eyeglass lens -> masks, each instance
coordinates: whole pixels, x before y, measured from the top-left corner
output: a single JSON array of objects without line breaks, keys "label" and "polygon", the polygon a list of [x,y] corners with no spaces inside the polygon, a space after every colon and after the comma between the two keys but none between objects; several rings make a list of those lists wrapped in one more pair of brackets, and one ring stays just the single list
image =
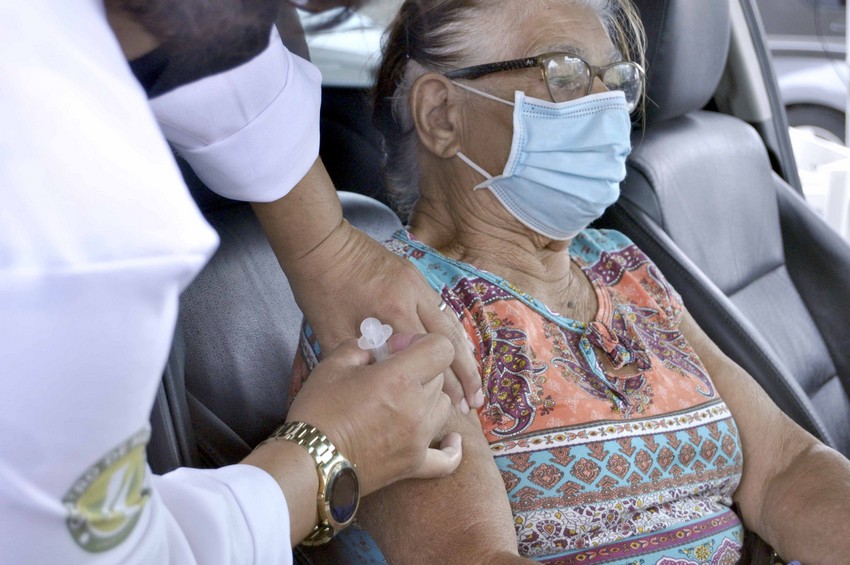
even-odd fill
[{"label": "eyeglass lens", "polygon": [[[581,59],[569,56],[556,56],[545,62],[546,73],[550,92],[555,102],[564,102],[576,99],[588,94],[591,78],[591,68]],[[630,111],[636,106],[642,90],[642,77],[638,67],[626,62],[615,64],[604,69],[600,77],[604,85],[610,90],[616,90],[623,91]]]}]

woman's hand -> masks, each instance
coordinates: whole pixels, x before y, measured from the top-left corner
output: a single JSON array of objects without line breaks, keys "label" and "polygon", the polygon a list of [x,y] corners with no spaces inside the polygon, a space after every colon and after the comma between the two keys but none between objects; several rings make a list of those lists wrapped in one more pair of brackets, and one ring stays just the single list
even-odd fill
[{"label": "woman's hand", "polygon": [[342,342],[358,335],[360,322],[367,317],[374,317],[393,327],[395,333],[438,333],[449,339],[455,349],[451,369],[445,372],[444,390],[462,411],[483,405],[481,382],[466,334],[454,314],[448,309],[440,310],[441,299],[411,263],[395,255],[343,219],[340,203],[321,161],[317,160],[309,172],[289,194],[274,202],[253,204],[254,209],[289,280],[297,301],[317,336],[323,351],[329,351]]}]

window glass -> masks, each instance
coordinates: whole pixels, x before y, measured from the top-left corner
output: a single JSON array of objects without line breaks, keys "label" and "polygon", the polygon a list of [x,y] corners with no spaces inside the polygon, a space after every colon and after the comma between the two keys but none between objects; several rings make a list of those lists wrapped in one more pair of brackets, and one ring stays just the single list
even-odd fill
[{"label": "window glass", "polygon": [[323,85],[337,87],[368,88],[372,86],[375,70],[379,61],[381,40],[384,31],[401,4],[401,0],[373,0],[345,20],[326,29],[316,29],[323,23],[334,17],[335,13],[314,15],[299,10],[302,24],[307,31],[306,36],[312,62],[321,70],[323,77]]},{"label": "window glass", "polygon": [[847,131],[845,117],[848,106],[848,84],[850,80],[846,55],[846,3],[842,0],[757,0],[773,61],[773,66],[791,130],[790,135],[803,191],[810,204],[837,231],[850,241],[850,149],[844,146]]}]

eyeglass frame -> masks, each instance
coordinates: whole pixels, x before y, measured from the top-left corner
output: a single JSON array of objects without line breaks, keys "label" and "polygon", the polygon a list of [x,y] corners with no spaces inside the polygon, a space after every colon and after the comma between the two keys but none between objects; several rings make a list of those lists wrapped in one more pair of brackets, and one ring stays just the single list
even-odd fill
[{"label": "eyeglass frame", "polygon": [[[482,64],[449,71],[442,74],[448,79],[463,79],[474,80],[488,75],[511,70],[518,70],[537,67],[541,69],[547,87],[547,91],[553,103],[557,101],[551,91],[551,87],[545,63],[556,56],[563,56],[579,60],[590,70],[590,76],[586,92],[582,96],[589,95],[593,87],[594,79],[598,77],[602,80],[602,75],[609,69],[617,65],[626,64],[637,69],[641,78],[641,87],[638,100],[645,90],[645,72],[641,65],[631,61],[621,60],[599,67],[591,65],[582,58],[568,52],[548,52],[536,56],[492,63]],[[637,99],[634,104],[637,106]]]}]

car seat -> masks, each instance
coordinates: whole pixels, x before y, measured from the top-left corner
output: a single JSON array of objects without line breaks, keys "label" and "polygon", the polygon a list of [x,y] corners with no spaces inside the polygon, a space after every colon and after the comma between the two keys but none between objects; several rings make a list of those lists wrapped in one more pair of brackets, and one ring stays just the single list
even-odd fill
[{"label": "car seat", "polygon": [[[152,437],[147,453],[153,472],[164,473],[180,466],[208,468],[238,463],[285,419],[288,403],[291,365],[298,345],[302,316],[274,254],[249,204],[227,200],[210,193],[188,169],[184,171],[194,195],[206,218],[219,234],[221,243],[214,256],[181,297],[179,321],[174,344],[152,414]],[[372,539],[354,526],[324,547],[295,549],[294,555],[297,563],[381,564],[385,563]],[[345,218],[377,240],[387,240],[402,224],[392,210],[377,201],[360,194],[339,191]]]},{"label": "car seat", "polygon": [[[186,167],[184,171],[192,192],[207,220],[218,232],[221,242],[214,256],[181,297],[178,330],[153,415],[153,436],[149,457],[151,468],[161,473],[183,465],[199,467],[216,467],[238,462],[284,420],[288,404],[290,370],[298,342],[302,317],[275,256],[249,204],[225,199],[208,191]],[[352,224],[378,240],[388,239],[401,225],[397,215],[384,205],[359,193],[339,192],[344,215]]]},{"label": "car seat", "polygon": [[[284,275],[249,204],[220,197],[206,188],[184,160],[176,158],[194,199],[210,224],[218,231],[221,242],[214,256],[181,297],[179,317],[172,347],[151,414],[151,437],[147,452],[149,465],[152,471],[160,475],[182,466],[208,468],[237,463],[284,421],[288,406],[290,373],[299,338],[302,317]],[[369,173],[351,174],[337,166],[344,176],[334,178],[346,220],[377,240],[387,240],[402,224],[392,209],[369,197],[347,191],[368,192]],[[312,549],[298,548],[294,551],[295,562],[303,564],[318,563],[385,563],[371,538],[356,527],[351,527],[326,546]],[[278,25],[286,45],[295,53],[307,54],[302,32],[293,9],[285,5],[280,10],[289,12]],[[352,128],[344,118],[330,118],[323,110],[322,134],[329,146],[340,145],[336,130]],[[332,162],[345,162],[352,152],[343,145],[331,154]],[[377,174],[379,159],[371,159],[372,166],[376,194],[381,194],[383,184]],[[342,94],[355,105],[360,103],[361,91]],[[341,138],[353,146],[358,136]]]},{"label": "car seat", "polygon": [[320,132],[320,152],[329,175],[336,186],[343,190],[368,196],[389,205],[382,166],[383,154],[383,137],[371,123],[371,98],[368,91],[355,88],[333,87],[322,87],[322,98]]},{"label": "car seat", "polygon": [[[736,117],[703,109],[712,99],[723,74],[730,43],[730,4],[724,1],[694,2],[687,0],[638,0],[648,37],[648,103],[645,128],[636,129],[621,198],[600,223],[628,234],[657,264],[683,296],[687,308],[714,341],[755,378],[781,408],[807,430],[846,455],[850,454],[850,330],[850,247],[817,216],[798,193],[773,171],[767,149],[755,129]],[[755,34],[753,40],[764,50],[763,37]]]},{"label": "car seat", "polygon": [[[151,415],[151,438],[148,448],[148,461],[153,471],[161,474],[181,466],[215,467],[236,462],[278,425],[285,416],[289,372],[297,345],[301,316],[287,283],[249,205],[218,196],[205,187],[184,160],[176,158],[193,197],[222,240],[215,256],[184,294],[173,344]],[[386,206],[348,192],[371,194],[380,198],[383,190],[377,154],[379,135],[368,123],[368,112],[361,111],[367,95],[360,90],[323,89],[321,154],[327,157],[327,168],[340,192],[345,218],[374,237],[385,240],[401,223]],[[294,7],[283,4],[276,25],[288,50],[309,59],[305,36]],[[363,163],[368,169],[350,163]]]}]

